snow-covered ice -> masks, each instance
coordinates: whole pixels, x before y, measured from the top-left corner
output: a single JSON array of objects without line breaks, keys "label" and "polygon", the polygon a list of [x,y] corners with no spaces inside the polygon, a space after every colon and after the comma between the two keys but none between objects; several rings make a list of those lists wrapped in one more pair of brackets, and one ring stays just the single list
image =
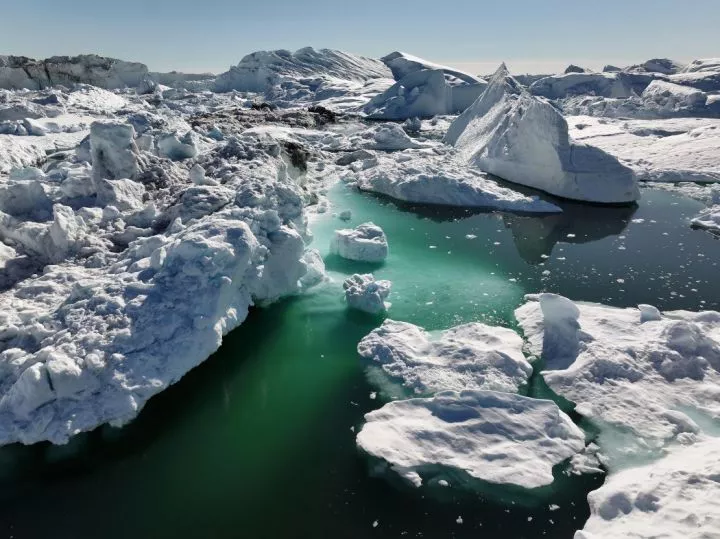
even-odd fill
[{"label": "snow-covered ice", "polygon": [[507,328],[487,326],[481,323],[471,323],[454,327],[444,331],[429,333],[414,324],[386,319],[383,324],[362,339],[358,345],[358,353],[365,359],[378,363],[384,372],[417,394],[426,394],[446,390],[482,389],[515,392],[528,381],[532,368],[522,353],[523,340],[515,332]]},{"label": "snow-covered ice", "polygon": [[348,306],[371,314],[378,314],[388,309],[392,305],[386,301],[390,293],[392,282],[385,280],[376,280],[372,274],[354,274],[343,282],[343,288],[345,292],[345,299]]},{"label": "snow-covered ice", "polygon": [[533,399],[509,393],[477,390],[456,392],[452,391],[441,392],[430,398],[418,398],[391,402],[379,409],[365,415],[366,423],[356,437],[358,446],[367,453],[385,460],[399,474],[417,486],[421,484],[421,474],[437,466],[450,467],[464,471],[470,476],[490,483],[532,488],[548,485],[553,482],[552,468],[585,448],[583,432],[552,401]]},{"label": "snow-covered ice", "polygon": [[703,211],[697,216],[691,220],[691,224],[696,227],[708,230],[716,233],[720,233],[720,205],[715,205]]},{"label": "snow-covered ice", "polygon": [[720,417],[720,313],[675,311],[662,313],[650,305],[624,309],[574,301],[552,294],[528,295],[527,302],[516,311],[516,316],[528,340],[530,353],[544,358],[546,370],[541,373],[550,389],[577,405],[576,411],[600,426],[599,446],[609,458],[608,465],[613,471],[632,462],[660,456],[672,444],[692,441],[703,435],[704,418]]},{"label": "snow-covered ice", "polygon": [[379,155],[365,167],[344,177],[344,181],[354,181],[359,189],[388,196],[398,200],[414,203],[443,205],[474,208],[485,208],[507,211],[549,213],[560,212],[560,208],[535,196],[527,196],[502,186],[482,172],[469,168],[457,159],[455,152],[448,148],[440,146],[429,150],[409,150],[389,155]]},{"label": "snow-covered ice", "polygon": [[457,148],[461,156],[471,165],[510,181],[540,189],[554,195],[577,200],[607,203],[632,202],[640,197],[635,175],[614,157],[596,147],[573,142],[568,132],[568,124],[560,113],[549,103],[528,93],[511,77],[503,64],[493,76],[487,89],[476,102],[456,119],[448,130],[445,140]]},{"label": "snow-covered ice", "polygon": [[384,90],[392,84],[392,74],[382,61],[331,49],[315,49],[308,47],[292,52],[287,50],[259,51],[245,56],[239,64],[217,77],[212,88],[216,91],[225,93],[234,90],[245,92],[257,92],[273,103],[283,106],[323,102],[341,108],[355,108],[373,95]]},{"label": "snow-covered ice", "polygon": [[610,476],[601,488],[589,494],[591,514],[583,529],[575,534],[575,539],[614,539],[620,537],[648,538],[661,536],[668,539],[696,539],[717,537],[720,530],[720,506],[717,502],[720,492],[720,439],[714,438],[685,447],[677,447],[667,456],[649,465],[622,471]]},{"label": "snow-covered ice", "polygon": [[364,223],[353,229],[344,229],[336,230],[330,246],[331,253],[336,254],[344,258],[351,260],[376,263],[384,261],[388,255],[388,243],[384,232],[380,227],[372,223]]},{"label": "snow-covered ice", "polygon": [[617,157],[622,162],[633,169],[640,180],[671,182],[720,182],[720,162],[717,157],[717,150],[720,145],[720,119],[678,118],[659,120],[631,120],[577,116],[572,116],[567,119],[571,136],[576,140],[594,145]]}]

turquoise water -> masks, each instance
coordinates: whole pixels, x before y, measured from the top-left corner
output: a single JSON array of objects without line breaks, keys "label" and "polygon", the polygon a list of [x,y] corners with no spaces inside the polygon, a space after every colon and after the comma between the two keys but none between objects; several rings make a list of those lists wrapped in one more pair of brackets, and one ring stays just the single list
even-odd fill
[{"label": "turquoise water", "polygon": [[[239,538],[490,537],[526,538],[547,537],[570,538],[589,515],[584,496],[603,481],[599,477],[559,478],[557,487],[536,493],[537,503],[499,488],[471,491],[426,486],[416,490],[397,483],[357,450],[353,440],[366,412],[383,405],[383,394],[372,400],[373,385],[355,351],[356,343],[382,320],[344,309],[340,282],[347,273],[369,271],[394,282],[390,317],[437,329],[476,320],[513,327],[513,313],[525,293],[549,290],[577,299],[624,306],[650,302],[661,308],[720,309],[720,287],[715,286],[717,238],[685,225],[702,205],[667,192],[646,190],[638,208],[598,208],[565,204],[566,214],[544,218],[409,207],[337,186],[329,194],[337,210],[352,209],[352,225],[371,220],[385,228],[392,249],[386,265],[371,266],[327,258],[332,281],[314,293],[253,311],[247,323],[228,336],[219,352],[169,390],[152,400],[137,420],[123,430],[105,428],[77,438],[69,447],[13,446],[0,449],[0,536],[19,538],[146,538],[185,537]],[[326,254],[330,234],[345,225],[327,213],[312,223],[316,246]],[[550,513],[548,504],[561,506]]]}]

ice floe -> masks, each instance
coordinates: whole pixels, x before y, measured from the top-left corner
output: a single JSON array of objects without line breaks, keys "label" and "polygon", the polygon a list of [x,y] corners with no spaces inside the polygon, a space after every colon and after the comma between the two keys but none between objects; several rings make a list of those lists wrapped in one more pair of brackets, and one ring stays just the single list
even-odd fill
[{"label": "ice floe", "polygon": [[649,465],[627,470],[611,475],[601,488],[589,494],[591,514],[583,529],[575,534],[575,539],[599,539],[624,537],[651,538],[660,534],[668,539],[707,538],[716,537],[720,528],[720,505],[716,502],[720,494],[720,439],[714,438],[686,447],[676,448],[667,456]]},{"label": "ice floe", "polygon": [[511,189],[502,186],[482,172],[469,168],[457,158],[452,150],[444,147],[438,147],[431,150],[409,150],[389,155],[380,155],[357,171],[344,176],[345,181],[354,181],[359,189],[388,196],[398,200],[414,203],[443,205],[474,208],[484,208],[508,211],[548,213],[561,212],[560,208],[535,196],[526,196]]},{"label": "ice floe", "polygon": [[692,442],[703,434],[703,418],[720,417],[720,313],[675,311],[662,313],[648,305],[625,309],[572,301],[552,293],[528,297],[528,302],[516,311],[516,316],[529,342],[529,351],[544,359],[546,370],[541,373],[549,387],[558,394],[576,404],[576,411],[600,426],[599,445],[607,457],[611,470],[661,455],[671,444]]},{"label": "ice floe", "polygon": [[383,459],[399,474],[417,486],[421,484],[421,474],[437,466],[450,467],[464,471],[471,477],[495,484],[534,488],[553,483],[552,469],[585,448],[583,432],[551,401],[532,399],[509,393],[479,390],[457,392],[449,391],[440,393],[431,398],[419,398],[391,402],[365,416],[366,423],[357,436],[358,446],[367,453]]},{"label": "ice floe", "polygon": [[524,357],[522,351],[523,342],[519,335],[507,328],[487,326],[481,323],[471,323],[454,327],[444,331],[430,333],[413,324],[386,319],[382,325],[363,338],[358,345],[358,353],[365,359],[378,363],[386,374],[399,381],[414,393],[425,394],[446,390],[482,389],[515,392],[526,383],[532,371],[532,367]]}]

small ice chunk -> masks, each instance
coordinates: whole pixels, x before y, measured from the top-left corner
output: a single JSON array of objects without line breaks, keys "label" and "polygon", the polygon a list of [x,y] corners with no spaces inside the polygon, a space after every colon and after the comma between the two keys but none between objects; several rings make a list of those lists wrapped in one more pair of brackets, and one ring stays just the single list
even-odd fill
[{"label": "small ice chunk", "polygon": [[390,293],[391,286],[391,282],[386,280],[376,280],[372,274],[355,274],[344,281],[343,286],[345,293],[345,298],[349,307],[373,314],[378,314],[386,310],[390,307],[390,303],[385,301]]},{"label": "small ice chunk", "polygon": [[402,381],[404,385],[417,393],[426,393],[444,390],[479,389],[489,389],[514,392],[527,381],[532,369],[522,352],[523,343],[521,337],[508,328],[488,326],[480,323],[471,323],[454,327],[440,333],[429,333],[414,324],[386,319],[383,324],[364,337],[357,346],[360,357],[379,363],[387,374]]},{"label": "small ice chunk", "polygon": [[388,257],[388,244],[385,234],[381,228],[371,222],[367,222],[353,229],[348,229],[336,230],[330,248],[331,253],[336,254],[344,258],[351,260],[369,262],[382,262]]}]

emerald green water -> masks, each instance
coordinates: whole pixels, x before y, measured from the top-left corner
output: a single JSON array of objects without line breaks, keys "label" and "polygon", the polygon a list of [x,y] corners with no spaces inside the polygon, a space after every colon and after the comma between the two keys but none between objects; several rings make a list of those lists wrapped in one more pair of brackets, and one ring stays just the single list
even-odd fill
[{"label": "emerald green water", "polygon": [[[429,486],[415,489],[396,483],[355,448],[354,437],[366,412],[383,405],[383,394],[372,400],[373,387],[355,350],[357,342],[382,320],[345,309],[340,284],[346,273],[369,271],[394,282],[390,317],[437,329],[474,320],[513,326],[512,314],[526,292],[555,291],[578,300],[598,301],[621,306],[651,303],[661,308],[720,308],[715,237],[686,225],[702,205],[666,192],[645,190],[638,208],[597,208],[565,204],[566,214],[542,218],[407,207],[337,186],[329,194],[337,210],[352,209],[352,226],[370,220],[384,227],[392,250],[386,264],[375,267],[327,258],[332,281],[311,295],[289,299],[268,308],[254,310],[245,324],[228,336],[219,352],[173,387],[151,401],[136,421],[122,430],[106,428],[79,437],[67,447],[13,446],[0,449],[0,536],[19,538],[162,538],[169,537],[242,538],[487,537],[524,538],[546,537],[571,538],[588,516],[585,494],[600,485],[601,477],[559,478],[557,487],[538,493],[539,503],[526,503],[498,488],[491,493]],[[326,253],[330,234],[344,224],[326,213],[312,223],[316,246]],[[548,504],[561,506],[551,513]]]}]

